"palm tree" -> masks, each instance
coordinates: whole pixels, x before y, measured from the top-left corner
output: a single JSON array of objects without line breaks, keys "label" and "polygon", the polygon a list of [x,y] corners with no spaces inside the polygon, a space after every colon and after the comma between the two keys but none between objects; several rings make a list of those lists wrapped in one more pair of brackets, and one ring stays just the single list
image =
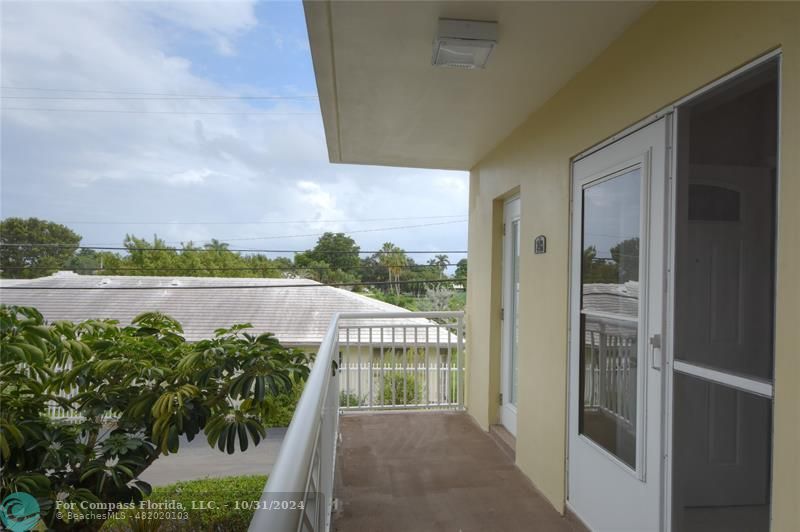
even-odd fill
[{"label": "palm tree", "polygon": [[450,264],[448,255],[435,255],[433,264],[440,269],[440,278],[444,276],[446,269]]},{"label": "palm tree", "polygon": [[390,242],[385,242],[378,253],[378,262],[388,270],[390,287],[394,283],[394,290],[396,295],[399,295],[399,279],[402,268],[407,264],[408,260],[403,250],[397,246]]},{"label": "palm tree", "polygon": [[229,245],[228,243],[222,242],[214,238],[207,243],[203,246],[205,249],[216,251],[224,251],[228,249]]}]

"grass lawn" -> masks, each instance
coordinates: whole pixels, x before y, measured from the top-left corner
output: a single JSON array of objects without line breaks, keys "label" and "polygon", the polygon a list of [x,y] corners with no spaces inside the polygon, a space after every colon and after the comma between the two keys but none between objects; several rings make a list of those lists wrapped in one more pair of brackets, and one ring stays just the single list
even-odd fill
[{"label": "grass lawn", "polygon": [[137,509],[124,511],[125,519],[115,519],[107,521],[102,530],[117,532],[140,532],[149,531],[169,532],[179,530],[189,530],[221,532],[235,532],[246,531],[253,514],[252,503],[259,500],[267,478],[264,474],[263,475],[237,476],[178,482],[174,484],[154,488],[152,494],[143,501]]}]

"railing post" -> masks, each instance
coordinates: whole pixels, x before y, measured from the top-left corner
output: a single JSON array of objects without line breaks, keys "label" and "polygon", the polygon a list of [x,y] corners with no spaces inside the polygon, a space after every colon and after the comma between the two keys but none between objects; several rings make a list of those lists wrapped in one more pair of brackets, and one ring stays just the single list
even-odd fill
[{"label": "railing post", "polygon": [[464,352],[464,340],[463,338],[465,333],[464,326],[464,315],[462,314],[457,317],[457,361],[458,383],[457,389],[458,399],[458,405],[461,409],[465,407],[465,381],[466,355]]},{"label": "railing post", "polygon": [[369,398],[368,403],[369,407],[373,407],[374,397],[373,399],[374,389],[373,383],[374,379],[374,374],[373,362],[374,358],[373,349],[373,331],[372,327],[368,327],[369,335],[369,344],[367,355],[367,359],[369,371],[368,376],[368,396]]}]

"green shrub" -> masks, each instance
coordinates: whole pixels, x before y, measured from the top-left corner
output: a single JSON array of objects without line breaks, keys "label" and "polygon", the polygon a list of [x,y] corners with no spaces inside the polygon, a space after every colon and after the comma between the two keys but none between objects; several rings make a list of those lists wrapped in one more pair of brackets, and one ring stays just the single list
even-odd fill
[{"label": "green shrub", "polygon": [[[236,501],[250,502],[259,500],[267,478],[261,474],[252,476],[237,476],[186,481],[155,488],[146,500],[153,503],[179,503],[185,510],[176,512],[188,512],[188,519],[136,519],[136,510],[127,510],[118,514],[119,519],[108,520],[102,530],[109,532],[140,532],[149,531],[170,532],[176,530],[211,531],[216,532],[237,532],[247,530],[254,512],[247,506],[236,507]],[[199,509],[199,505],[204,505],[205,509]]]},{"label": "green shrub", "polygon": [[404,374],[403,371],[392,370],[385,372],[381,385],[381,393],[384,405],[408,405],[417,404],[423,402],[424,394],[424,383],[417,381],[414,375],[408,373]]},{"label": "green shrub", "polygon": [[340,393],[339,407],[347,407],[362,406],[366,403],[365,396],[359,396],[357,393],[343,390]]},{"label": "green shrub", "polygon": [[415,297],[405,294],[399,294],[385,293],[377,291],[366,294],[369,297],[413,311],[419,311],[417,300]]},{"label": "green shrub", "polygon": [[[151,486],[139,476],[161,456],[179,452],[181,436],[205,438],[210,445],[230,454],[259,443],[282,410],[274,407],[280,395],[300,394],[294,387],[308,376],[310,357],[297,350],[284,348],[272,334],[246,334],[247,323],[217,330],[212,338],[187,343],[179,322],[158,312],[141,313],[126,327],[114,321],[90,320],[75,324],[63,321],[48,324],[35,308],[0,306],[0,461],[0,500],[19,490],[39,499],[44,525],[56,531],[99,528],[103,514],[78,515],[86,512],[61,512],[58,508],[84,507],[86,503],[112,505],[134,503],[151,494]],[[74,423],[64,423],[45,414],[53,403],[80,418]],[[109,427],[103,418],[110,412],[117,414],[115,423]]]},{"label": "green shrub", "polygon": [[266,427],[288,427],[292,419],[297,404],[302,394],[304,382],[299,382],[293,386],[292,392],[287,394],[283,393],[269,399],[270,403],[270,412],[266,422]]}]

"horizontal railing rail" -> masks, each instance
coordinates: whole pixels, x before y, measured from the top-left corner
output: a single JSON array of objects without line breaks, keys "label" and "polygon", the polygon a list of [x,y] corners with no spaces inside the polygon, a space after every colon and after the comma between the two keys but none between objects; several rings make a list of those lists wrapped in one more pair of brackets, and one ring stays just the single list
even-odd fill
[{"label": "horizontal railing rail", "polygon": [[[249,527],[250,531],[288,532],[329,530],[334,498],[334,474],[340,410],[396,408],[464,408],[464,312],[398,312],[394,313],[341,313],[334,316],[319,349],[312,369]],[[350,402],[353,393],[360,398],[359,385],[366,392],[362,400]]]}]

